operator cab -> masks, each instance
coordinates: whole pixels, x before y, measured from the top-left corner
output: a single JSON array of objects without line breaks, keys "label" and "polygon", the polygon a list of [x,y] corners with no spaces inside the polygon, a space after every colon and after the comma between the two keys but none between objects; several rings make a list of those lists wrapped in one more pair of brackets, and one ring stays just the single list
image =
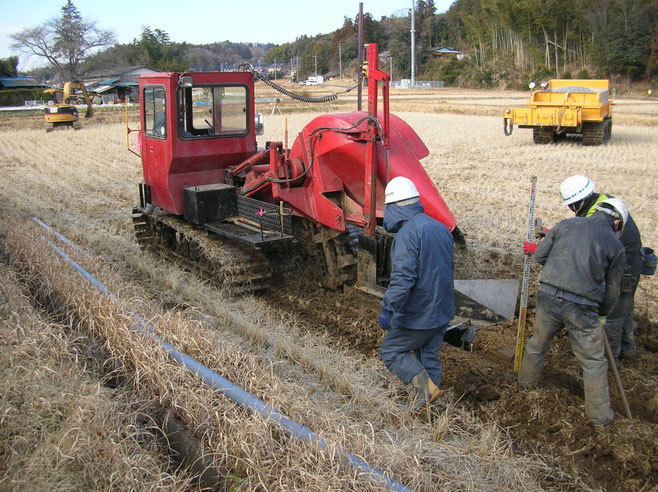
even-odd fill
[{"label": "operator cab", "polygon": [[139,76],[141,103],[142,139],[142,150],[141,154],[145,181],[153,204],[177,215],[183,215],[183,191],[185,187],[205,185],[224,182],[226,168],[237,164],[256,153],[256,134],[262,134],[262,115],[255,115],[253,75],[249,72],[218,72],[170,73],[146,74]]},{"label": "operator cab", "polygon": [[247,120],[248,110],[247,88],[243,86],[201,85],[195,85],[191,76],[183,76],[180,83],[181,88],[178,92],[177,102],[178,116],[178,133],[180,138],[187,139],[213,137],[246,135],[249,129]]}]

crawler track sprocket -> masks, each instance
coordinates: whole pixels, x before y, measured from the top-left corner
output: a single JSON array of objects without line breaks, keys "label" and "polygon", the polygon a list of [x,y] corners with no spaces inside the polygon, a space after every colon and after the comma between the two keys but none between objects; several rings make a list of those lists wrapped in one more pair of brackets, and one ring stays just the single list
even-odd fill
[{"label": "crawler track sprocket", "polygon": [[349,233],[333,230],[325,226],[318,226],[302,219],[295,226],[295,234],[301,241],[308,256],[312,257],[320,271],[317,276],[324,287],[331,289],[336,289],[356,280],[357,268],[350,241]]}]

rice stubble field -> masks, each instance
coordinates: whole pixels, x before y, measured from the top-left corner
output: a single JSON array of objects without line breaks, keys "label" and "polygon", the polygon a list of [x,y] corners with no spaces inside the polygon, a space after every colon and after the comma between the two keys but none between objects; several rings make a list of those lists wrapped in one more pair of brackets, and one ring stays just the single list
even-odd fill
[{"label": "rice stubble field", "polygon": [[[125,150],[125,127],[115,115],[98,114],[79,131],[44,132],[38,117],[3,118],[0,125],[0,196],[3,212],[3,306],[2,367],[5,374],[0,425],[0,488],[87,488],[92,480],[132,489],[134,479],[126,470],[75,466],[92,452],[75,445],[60,453],[36,452],[51,447],[62,450],[62,435],[77,436],[72,442],[91,442],[73,416],[80,397],[68,389],[70,407],[58,408],[59,425],[48,431],[40,421],[18,424],[28,401],[52,401],[53,395],[42,396],[25,383],[18,392],[19,377],[43,377],[68,362],[67,371],[80,371],[79,346],[66,340],[92,336],[106,349],[115,371],[123,371],[125,383],[107,390],[107,376],[84,370],[82,376],[97,378],[99,386],[123,410],[112,411],[128,422],[156,421],[164,408],[186,424],[212,454],[216,467],[244,488],[325,490],[378,489],[335,457],[335,450],[344,448],[414,490],[449,488],[482,490],[595,489],[650,490],[658,481],[657,307],[658,295],[655,277],[642,277],[636,298],[638,357],[623,364],[621,374],[636,419],[626,420],[612,377],[611,394],[617,421],[601,430],[590,427],[585,419],[580,371],[565,336],[557,336],[545,365],[546,381],[540,390],[520,391],[510,364],[490,356],[498,349],[515,342],[516,324],[505,323],[479,331],[476,352],[467,353],[448,346],[442,349],[445,394],[430,424],[411,418],[394,404],[405,392],[376,357],[381,334],[376,324],[377,306],[366,307],[348,296],[324,290],[305,277],[265,295],[234,298],[169,263],[141,253],[134,240],[130,215],[141,176],[141,161]],[[410,100],[394,99],[393,110],[416,130],[431,152],[422,162],[466,235],[467,247],[456,254],[457,278],[520,278],[523,258],[519,247],[525,235],[531,175],[538,176],[537,213],[549,227],[570,214],[560,203],[559,184],[565,177],[582,172],[595,181],[597,189],[625,199],[648,247],[658,245],[653,218],[657,195],[658,118],[655,101],[619,101],[620,113],[608,145],[587,148],[571,140],[548,146],[533,145],[530,131],[518,130],[504,138],[499,108],[509,94],[439,92]],[[142,341],[126,335],[121,311],[128,306],[155,322],[161,336],[332,442],[329,451],[292,443],[269,425],[239,410],[179,372]],[[93,295],[41,244],[39,227],[29,220],[33,214],[89,251],[86,267],[114,287],[120,306]],[[145,488],[185,489],[190,486],[189,474],[168,463],[168,455],[141,429],[133,440],[120,426],[140,429],[135,424],[107,421],[106,433],[116,429],[131,442],[147,442],[141,449],[117,446],[115,453],[150,453],[140,464],[161,481],[141,484]],[[289,111],[281,104],[282,114],[266,114],[264,141],[284,139],[285,118],[292,137],[317,113]],[[60,362],[44,356],[36,376],[20,374],[43,356],[28,355],[49,342],[60,354]],[[532,308],[540,269],[533,264]],[[42,301],[41,291],[60,301],[59,308]],[[349,111],[339,104],[328,111]]]}]

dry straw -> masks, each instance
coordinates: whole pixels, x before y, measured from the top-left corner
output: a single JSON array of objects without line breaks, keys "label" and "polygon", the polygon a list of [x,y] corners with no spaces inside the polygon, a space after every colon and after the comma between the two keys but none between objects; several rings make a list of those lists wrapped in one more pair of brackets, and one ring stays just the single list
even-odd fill
[{"label": "dry straw", "polygon": [[33,307],[34,297],[27,290],[29,278],[21,277],[4,263],[0,267],[0,381],[0,453],[3,473],[0,479],[0,488],[7,490],[188,490],[191,482],[186,473],[174,472],[148,414],[142,411],[144,401],[120,388],[111,389],[100,384],[84,363],[88,356],[83,350],[87,342],[75,326],[62,326],[51,321],[47,312],[40,312]]},{"label": "dry straw", "polygon": [[[139,395],[156,401],[185,423],[192,432],[203,441],[220,469],[241,478],[246,486],[270,490],[284,488],[311,490],[368,490],[380,487],[359,477],[355,470],[345,465],[337,451],[338,447],[358,456],[414,490],[434,490],[437,486],[453,488],[538,489],[537,477],[545,468],[539,461],[514,454],[504,435],[494,426],[481,424],[476,417],[450,406],[436,424],[429,426],[410,417],[382,392],[379,396],[381,368],[368,367],[355,373],[359,376],[348,384],[348,388],[365,388],[336,393],[307,374],[289,358],[284,359],[244,350],[246,344],[228,341],[199,321],[191,321],[184,316],[154,311],[142,300],[122,296],[134,289],[126,285],[99,259],[78,258],[101,281],[123,297],[123,301],[115,302],[83,285],[68,265],[57,259],[47,245],[37,237],[36,224],[4,216],[4,239],[16,262],[30,272],[30,277],[48,288],[104,345],[123,368]],[[168,360],[153,342],[131,330],[132,319],[126,314],[126,306],[137,307],[159,329],[159,335],[215,371],[311,429],[333,445],[323,451],[288,439],[275,427],[256,416],[249,416]],[[369,400],[353,398],[353,394],[373,396]],[[312,358],[313,348],[308,344],[308,358]],[[349,359],[339,355],[336,360],[342,362]],[[290,378],[291,373],[300,376],[299,380]]]}]

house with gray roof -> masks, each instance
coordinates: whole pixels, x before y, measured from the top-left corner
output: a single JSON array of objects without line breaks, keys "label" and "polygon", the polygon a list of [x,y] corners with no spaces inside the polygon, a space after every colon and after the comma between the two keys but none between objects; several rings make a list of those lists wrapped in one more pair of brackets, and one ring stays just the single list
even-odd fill
[{"label": "house with gray roof", "polygon": [[158,73],[159,71],[146,66],[125,66],[121,67],[113,67],[94,71],[87,74],[83,77],[88,92],[101,98],[104,103],[112,103],[125,100],[127,96],[133,101],[138,101],[139,97],[138,84],[138,76],[147,73]]}]

